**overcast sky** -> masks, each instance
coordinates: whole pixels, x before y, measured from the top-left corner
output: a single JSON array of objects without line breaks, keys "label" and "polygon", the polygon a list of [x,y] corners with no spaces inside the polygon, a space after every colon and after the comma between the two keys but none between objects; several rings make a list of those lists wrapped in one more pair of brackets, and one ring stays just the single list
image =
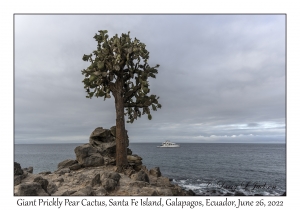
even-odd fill
[{"label": "overcast sky", "polygon": [[86,143],[92,131],[97,127],[109,128],[115,124],[114,98],[104,100],[100,98],[87,99],[82,81],[84,77],[80,72],[90,64],[82,60],[83,54],[89,54],[96,49],[97,44],[93,37],[99,30],[108,30],[110,36],[129,32],[132,38],[136,37],[145,44],[150,54],[149,65],[160,64],[156,79],[150,79],[150,93],[160,96],[161,109],[153,113],[151,122],[145,114],[132,124],[126,124],[130,142],[161,142],[167,140],[180,143],[189,142],[209,143],[218,142],[258,142],[285,143],[285,112],[286,108],[285,93],[285,15],[279,15],[15,15],[15,29],[14,114],[14,123],[15,143]]}]

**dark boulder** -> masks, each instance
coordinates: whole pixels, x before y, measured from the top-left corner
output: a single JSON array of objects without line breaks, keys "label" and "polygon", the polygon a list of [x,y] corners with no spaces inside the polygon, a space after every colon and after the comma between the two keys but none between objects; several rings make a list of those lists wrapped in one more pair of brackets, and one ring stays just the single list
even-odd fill
[{"label": "dark boulder", "polygon": [[23,175],[15,175],[14,178],[14,186],[15,186],[21,183],[22,179],[24,178]]},{"label": "dark boulder", "polygon": [[23,174],[23,170],[21,168],[20,164],[16,162],[14,162],[14,175],[22,175]]},{"label": "dark boulder", "polygon": [[52,182],[53,183],[48,184],[47,188],[47,192],[51,195],[55,193],[57,190],[58,192],[58,188],[56,184]]},{"label": "dark boulder", "polygon": [[48,196],[48,192],[47,194],[43,188],[42,188],[41,184],[40,184],[36,182],[32,182],[28,183],[22,183],[17,186],[15,191],[15,195],[18,196]]},{"label": "dark boulder", "polygon": [[91,133],[89,141],[90,145],[91,145],[97,149],[101,155],[105,156],[109,156],[113,157],[115,155],[116,147],[115,137],[112,135],[111,131],[107,129],[103,129],[102,127],[98,127]]},{"label": "dark boulder", "polygon": [[75,148],[76,159],[80,165],[81,164],[84,167],[93,167],[100,166],[104,165],[104,159],[97,149],[91,145],[89,144],[85,144]]},{"label": "dark boulder", "polygon": [[85,158],[86,158],[96,153],[98,153],[98,150],[94,147],[87,143],[88,144],[84,144],[76,147],[74,150],[76,157],[76,161],[77,159],[78,163],[83,163]]},{"label": "dark boulder", "polygon": [[117,172],[110,172],[104,171],[100,173],[100,178],[101,184],[105,190],[109,192],[115,189],[118,184],[121,177]]},{"label": "dark boulder", "polygon": [[[109,129],[104,129],[101,127],[96,128],[91,134],[90,137],[89,142],[93,147],[97,148],[97,149],[102,156],[107,156],[113,158],[115,158],[116,148],[116,143],[115,139],[116,135],[116,127],[114,126]],[[128,147],[129,146],[129,142],[127,132],[126,130],[126,147]]]},{"label": "dark boulder", "polygon": [[20,164],[16,162],[14,162],[14,186],[19,185],[22,181],[28,174],[28,172],[26,170],[22,169]]},{"label": "dark boulder", "polygon": [[100,184],[101,183],[100,178],[100,174],[96,174],[98,175],[95,175],[93,179],[91,181],[91,186],[93,187]]},{"label": "dark boulder", "polygon": [[146,173],[142,170],[141,170],[135,174],[134,175],[134,180],[139,181],[141,181],[149,183],[149,176],[146,174],[148,173]]},{"label": "dark boulder", "polygon": [[106,191],[107,190],[109,192],[115,189],[118,183],[114,180],[109,178],[105,179],[102,183],[102,185]]},{"label": "dark boulder", "polygon": [[47,192],[47,188],[49,183],[47,179],[45,179],[40,176],[39,176],[35,178],[34,181],[35,182],[40,184],[43,189]]}]

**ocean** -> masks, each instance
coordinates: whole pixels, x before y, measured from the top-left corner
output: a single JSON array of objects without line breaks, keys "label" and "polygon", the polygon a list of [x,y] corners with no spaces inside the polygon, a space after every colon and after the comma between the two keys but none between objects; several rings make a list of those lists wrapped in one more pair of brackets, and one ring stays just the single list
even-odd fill
[{"label": "ocean", "polygon": [[[191,189],[198,195],[264,195],[268,196],[281,195],[286,191],[286,144],[253,144],[213,143],[202,143],[197,144],[187,143],[182,143],[179,148],[156,148],[160,144],[154,143],[131,143],[129,147],[133,152],[133,154],[137,154],[143,158],[143,164],[149,169],[155,167],[159,167],[162,175],[171,178],[175,184],[177,184],[185,189]],[[15,144],[14,151],[14,161],[20,163],[22,168],[33,166],[33,173],[38,173],[44,171],[56,171],[58,163],[66,159],[76,159],[74,151],[75,147],[82,144]]]}]

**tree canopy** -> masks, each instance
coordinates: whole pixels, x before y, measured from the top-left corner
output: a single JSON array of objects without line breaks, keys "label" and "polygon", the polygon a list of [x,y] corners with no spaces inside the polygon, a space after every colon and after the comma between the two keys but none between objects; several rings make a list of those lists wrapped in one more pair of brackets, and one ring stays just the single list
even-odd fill
[{"label": "tree canopy", "polygon": [[[104,100],[111,97],[111,92],[121,91],[126,112],[128,118],[127,122],[132,122],[142,115],[147,113],[149,121],[152,119],[150,108],[155,111],[162,106],[158,102],[159,97],[155,95],[146,95],[150,92],[148,79],[149,77],[156,78],[155,74],[158,73],[157,69],[159,66],[150,67],[148,63],[149,53],[146,49],[146,45],[136,38],[132,41],[129,31],[128,34],[122,34],[119,38],[117,34],[110,39],[106,30],[101,30],[93,38],[98,42],[97,49],[90,54],[83,56],[83,60],[92,63],[86,69],[82,70],[82,74],[86,77],[83,81],[87,94],[86,98],[99,97],[104,97]],[[118,79],[123,79],[123,85],[121,89],[115,86]]]}]

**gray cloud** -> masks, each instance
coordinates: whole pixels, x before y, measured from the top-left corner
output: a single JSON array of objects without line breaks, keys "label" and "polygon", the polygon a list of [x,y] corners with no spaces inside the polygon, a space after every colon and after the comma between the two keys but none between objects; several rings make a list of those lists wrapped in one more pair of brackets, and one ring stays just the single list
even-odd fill
[{"label": "gray cloud", "polygon": [[159,95],[162,109],[152,113],[153,118],[150,122],[145,115],[132,124],[126,124],[131,142],[158,142],[169,139],[181,142],[285,142],[285,15],[280,15],[15,15],[15,143],[86,142],[93,129],[99,126],[108,128],[115,124],[114,99],[86,99],[82,81],[81,70],[87,67],[88,63],[82,61],[82,55],[90,53],[97,47],[93,37],[98,30],[108,29],[110,36],[131,31],[132,38],[136,37],[147,45],[150,55],[149,64],[161,64],[157,78],[150,80],[151,93]]}]

